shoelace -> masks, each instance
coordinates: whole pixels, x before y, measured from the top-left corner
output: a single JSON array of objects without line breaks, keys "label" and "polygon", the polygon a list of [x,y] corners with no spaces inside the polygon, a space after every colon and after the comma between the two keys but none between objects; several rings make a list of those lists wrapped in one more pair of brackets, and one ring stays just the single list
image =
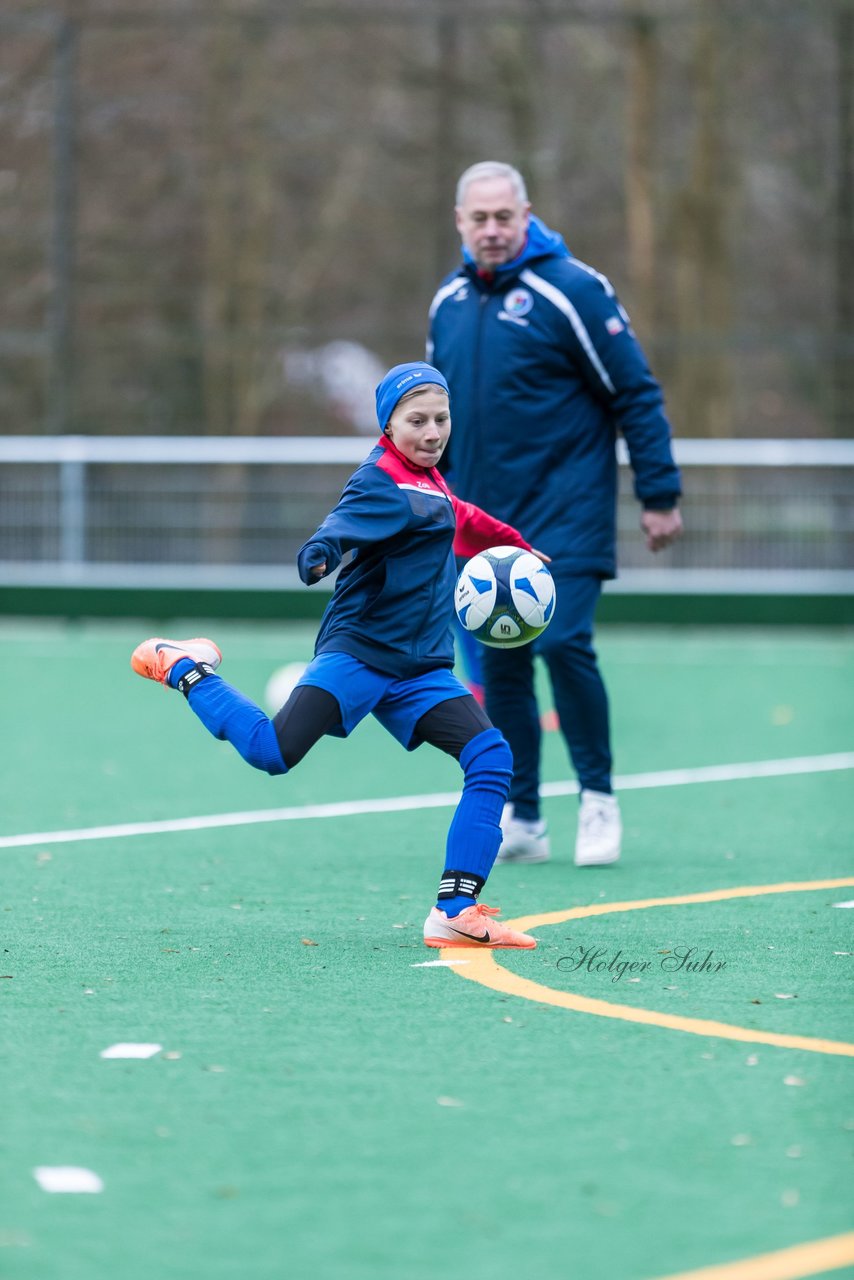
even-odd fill
[{"label": "shoelace", "polygon": [[475,909],[479,914],[491,917],[496,916],[500,914],[500,908],[488,906],[479,902],[475,904]]}]

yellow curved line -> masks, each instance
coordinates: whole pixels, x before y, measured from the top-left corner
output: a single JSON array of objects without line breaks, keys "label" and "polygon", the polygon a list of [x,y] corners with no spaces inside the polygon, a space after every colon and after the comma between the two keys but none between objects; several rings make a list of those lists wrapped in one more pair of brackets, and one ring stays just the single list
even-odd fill
[{"label": "yellow curved line", "polygon": [[854,1231],[742,1260],[659,1277],[659,1280],[798,1280],[830,1271],[854,1263]]},{"label": "yellow curved line", "polygon": [[[494,952],[449,947],[441,950],[442,959],[466,959],[467,964],[453,970],[458,976],[506,994],[584,1013],[649,1025],[695,1034],[854,1058],[854,1044],[811,1037],[780,1034],[745,1028],[709,1020],[685,1017],[623,1005],[550,988],[502,968],[496,961]],[[806,882],[786,882],[774,885],[738,887],[670,897],[591,905],[518,918],[507,923],[515,929],[526,930],[579,918],[657,907],[716,901],[781,893],[835,889],[854,885],[854,877]]]}]

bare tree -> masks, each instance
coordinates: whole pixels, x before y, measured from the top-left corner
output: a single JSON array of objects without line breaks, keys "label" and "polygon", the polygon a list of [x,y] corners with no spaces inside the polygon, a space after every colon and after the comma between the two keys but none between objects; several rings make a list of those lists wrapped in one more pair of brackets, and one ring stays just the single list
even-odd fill
[{"label": "bare tree", "polygon": [[655,162],[656,140],[656,90],[659,70],[656,24],[654,19],[640,12],[630,2],[627,23],[629,50],[629,67],[627,105],[627,149],[625,177],[628,268],[633,321],[643,336],[655,333],[657,316],[656,299],[657,276],[656,267]]},{"label": "bare tree", "polygon": [[269,74],[266,56],[266,25],[261,19],[237,23],[221,11],[211,30],[208,51],[206,166],[204,209],[204,261],[201,284],[205,417],[209,433],[257,434],[270,390],[265,381],[270,260],[275,202],[272,161],[265,119],[269,94]]},{"label": "bare tree", "polygon": [[676,251],[675,302],[679,355],[673,391],[676,402],[676,419],[693,435],[728,436],[732,431],[727,343],[731,326],[732,292],[728,231],[733,185],[725,133],[725,110],[722,92],[722,28],[716,0],[701,0],[693,62],[695,125],[687,181],[677,198],[673,232]]},{"label": "bare tree", "polygon": [[834,339],[835,343],[833,419],[836,433],[841,436],[851,435],[854,427],[854,292],[851,287],[854,280],[854,9],[847,3],[841,3],[836,14],[837,80],[838,111],[835,249],[836,253],[834,299],[835,307]]}]

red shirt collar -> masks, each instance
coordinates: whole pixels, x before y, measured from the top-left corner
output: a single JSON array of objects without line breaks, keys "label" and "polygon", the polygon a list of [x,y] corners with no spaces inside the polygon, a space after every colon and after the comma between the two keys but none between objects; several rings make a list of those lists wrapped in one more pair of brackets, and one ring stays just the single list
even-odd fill
[{"label": "red shirt collar", "polygon": [[415,476],[428,475],[445,494],[449,492],[446,482],[436,467],[425,468],[414,463],[399,450],[388,436],[382,434],[379,441],[380,446],[392,455],[409,471]]}]

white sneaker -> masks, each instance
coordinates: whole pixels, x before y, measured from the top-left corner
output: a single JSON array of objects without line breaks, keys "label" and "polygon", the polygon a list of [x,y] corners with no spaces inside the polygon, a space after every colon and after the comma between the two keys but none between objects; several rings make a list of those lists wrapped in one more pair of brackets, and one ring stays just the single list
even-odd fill
[{"label": "white sneaker", "polygon": [[502,841],[495,863],[533,863],[547,861],[550,856],[550,845],[545,819],[525,820],[515,818],[512,804],[506,804],[501,819]]},{"label": "white sneaker", "polygon": [[590,866],[605,865],[616,862],[620,858],[622,829],[619,805],[614,795],[582,789],[574,861],[577,866]]}]

